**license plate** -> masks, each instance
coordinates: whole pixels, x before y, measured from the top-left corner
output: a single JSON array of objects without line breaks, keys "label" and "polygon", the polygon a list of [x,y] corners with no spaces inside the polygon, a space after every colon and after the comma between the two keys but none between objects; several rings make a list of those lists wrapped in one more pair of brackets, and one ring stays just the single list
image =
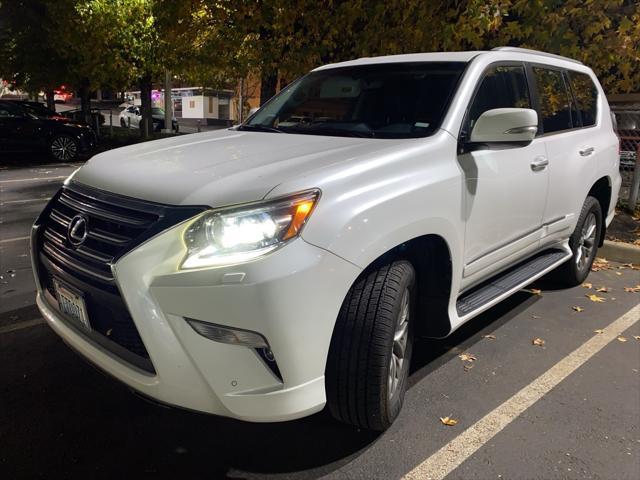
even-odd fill
[{"label": "license plate", "polygon": [[65,286],[65,285],[54,279],[54,284],[58,300],[59,307],[62,312],[80,323],[86,330],[91,330],[91,328],[87,314],[85,302],[81,294],[77,293]]}]

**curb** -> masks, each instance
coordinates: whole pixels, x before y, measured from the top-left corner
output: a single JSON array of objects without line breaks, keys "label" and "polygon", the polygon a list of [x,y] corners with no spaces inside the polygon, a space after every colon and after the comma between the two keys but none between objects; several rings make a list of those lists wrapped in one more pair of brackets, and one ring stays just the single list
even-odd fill
[{"label": "curb", "polygon": [[640,247],[634,245],[621,242],[616,242],[605,240],[604,245],[597,251],[597,256],[608,260],[626,263],[640,264]]}]

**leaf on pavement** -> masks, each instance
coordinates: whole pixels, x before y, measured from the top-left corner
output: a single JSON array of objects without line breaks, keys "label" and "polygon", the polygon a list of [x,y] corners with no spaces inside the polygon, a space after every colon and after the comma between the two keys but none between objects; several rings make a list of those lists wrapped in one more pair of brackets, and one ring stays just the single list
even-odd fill
[{"label": "leaf on pavement", "polygon": [[496,336],[492,334],[486,334],[488,335],[483,335],[483,338],[488,339],[495,340],[496,338]]},{"label": "leaf on pavement", "polygon": [[465,364],[464,367],[463,366],[465,372],[467,372],[471,370],[474,366],[473,364],[469,363],[467,364]]},{"label": "leaf on pavement", "polygon": [[602,334],[604,333],[604,329],[596,329],[598,330],[594,330],[594,333],[598,334]]},{"label": "leaf on pavement", "polygon": [[593,287],[592,283],[584,283],[583,282],[582,287],[589,289],[591,289]]},{"label": "leaf on pavement", "polygon": [[625,292],[632,293],[639,293],[640,291],[640,285],[638,285],[634,287],[625,287],[624,290]]},{"label": "leaf on pavement", "polygon": [[597,257],[594,261],[592,265],[591,270],[595,272],[602,270],[606,270],[611,268],[608,261],[606,259]]},{"label": "leaf on pavement", "polygon": [[539,289],[531,288],[533,289],[527,290],[527,291],[534,295],[542,295],[542,291]]},{"label": "leaf on pavement", "polygon": [[611,289],[607,287],[602,286],[602,287],[597,288],[596,291],[597,292],[603,293],[607,293],[611,291]]},{"label": "leaf on pavement", "polygon": [[633,337],[635,339],[639,341],[640,341],[640,335],[637,335]]},{"label": "leaf on pavement", "polygon": [[544,346],[546,341],[540,338],[535,338],[532,342],[533,345],[538,346]]},{"label": "leaf on pavement", "polygon": [[605,301],[606,300],[602,297],[598,296],[594,294],[590,294],[592,295],[584,295],[591,301],[597,303],[604,303]]},{"label": "leaf on pavement", "polygon": [[442,424],[449,426],[454,426],[459,422],[455,419],[451,418],[448,416],[444,417],[440,417],[440,420]]},{"label": "leaf on pavement", "polygon": [[584,310],[584,308],[579,306],[574,306],[572,307],[574,311],[579,312],[585,311]]},{"label": "leaf on pavement", "polygon": [[619,342],[626,342],[627,340],[627,338],[622,336],[617,337],[617,339]]},{"label": "leaf on pavement", "polygon": [[459,357],[462,361],[473,362],[477,360],[477,358],[474,354],[468,353],[462,353]]},{"label": "leaf on pavement", "polygon": [[616,272],[614,273],[618,276],[621,276],[622,274],[622,272]]}]

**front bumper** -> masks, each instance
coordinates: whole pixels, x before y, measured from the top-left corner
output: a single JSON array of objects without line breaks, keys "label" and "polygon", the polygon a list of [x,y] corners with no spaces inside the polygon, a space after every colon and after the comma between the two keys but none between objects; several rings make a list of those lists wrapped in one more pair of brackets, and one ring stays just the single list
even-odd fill
[{"label": "front bumper", "polygon": [[[70,323],[58,310],[54,299],[40,288],[36,302],[48,323],[66,342],[100,368],[136,390],[161,402],[186,408],[251,421],[282,421],[306,416],[322,409],[325,403],[324,371],[334,323],[345,294],[359,273],[359,268],[332,254],[298,239],[281,249],[248,263],[222,267],[182,271],[177,268],[184,256],[183,223],[152,238],[118,260],[112,267],[119,290],[147,351],[155,373],[150,373],[136,367],[90,339]],[[200,335],[186,322],[186,318],[258,332],[268,340],[281,374],[282,381],[270,370],[254,349],[242,346],[218,343]]]}]

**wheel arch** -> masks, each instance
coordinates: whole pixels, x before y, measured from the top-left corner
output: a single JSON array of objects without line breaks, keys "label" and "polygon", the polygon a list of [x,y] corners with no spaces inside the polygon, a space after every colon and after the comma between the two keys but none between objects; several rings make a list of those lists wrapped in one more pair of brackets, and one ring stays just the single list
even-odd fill
[{"label": "wheel arch", "polygon": [[452,330],[448,310],[452,287],[453,269],[451,249],[445,238],[437,234],[425,234],[405,241],[384,252],[367,265],[353,283],[355,284],[372,271],[387,263],[391,263],[395,260],[408,260],[412,264],[416,274],[417,300],[416,305],[416,334],[431,337],[444,337]]},{"label": "wheel arch", "polygon": [[601,228],[599,246],[602,246],[604,242],[606,231],[606,222],[605,220],[608,214],[611,205],[612,185],[611,178],[607,176],[603,176],[596,181],[588,192],[587,196],[592,196],[598,200],[602,211],[603,217]]}]

